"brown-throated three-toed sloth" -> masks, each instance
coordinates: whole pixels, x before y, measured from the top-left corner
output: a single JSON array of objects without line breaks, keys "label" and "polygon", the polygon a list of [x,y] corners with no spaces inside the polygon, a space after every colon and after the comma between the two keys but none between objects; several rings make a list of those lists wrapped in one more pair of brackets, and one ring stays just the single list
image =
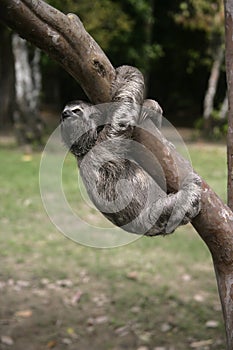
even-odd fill
[{"label": "brown-throated three-toed sloth", "polygon": [[139,125],[147,118],[152,118],[156,126],[161,126],[162,110],[156,101],[146,100],[143,104],[144,86],[144,80],[142,74],[135,67],[123,66],[116,69],[116,77],[112,85],[112,99],[114,103],[97,106],[81,101],[73,101],[66,105],[62,113],[61,131],[63,140],[77,159],[80,172],[88,194],[94,204],[111,222],[127,231],[150,236],[171,233],[180,225],[187,223],[200,212],[200,199],[201,193],[200,178],[193,173],[189,175],[184,179],[178,192],[168,194],[131,156],[135,143],[132,139],[134,127]]}]

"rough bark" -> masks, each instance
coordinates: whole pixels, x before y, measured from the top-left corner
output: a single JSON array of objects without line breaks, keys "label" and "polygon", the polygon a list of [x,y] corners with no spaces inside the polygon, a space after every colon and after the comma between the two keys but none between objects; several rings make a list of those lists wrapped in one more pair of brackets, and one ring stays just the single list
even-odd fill
[{"label": "rough bark", "polygon": [[[228,205],[233,211],[233,72],[232,68],[233,64],[233,0],[224,0],[225,16],[225,39],[226,53],[225,57],[226,63],[226,68],[228,100],[228,122],[227,145],[228,176],[228,184],[227,188],[228,200]],[[233,348],[233,319],[232,321],[233,307],[232,303],[233,295],[233,277],[231,269],[231,263],[224,270],[226,277],[223,282],[219,279],[218,283],[221,289],[222,284],[228,285],[225,295],[225,310],[224,317],[226,325],[227,339],[227,345],[229,350]],[[227,239],[227,236],[224,235],[224,239]],[[219,276],[223,275],[220,271]],[[217,268],[218,266],[214,267]]]},{"label": "rough bark", "polygon": [[227,76],[228,96],[228,124],[227,147],[228,171],[228,203],[229,207],[233,210],[233,72],[232,68],[233,64],[233,38],[232,40],[233,34],[233,0],[225,0],[225,30],[226,36],[225,34],[226,50],[226,72]]},{"label": "rough bark", "polygon": [[[24,37],[42,49],[55,59],[80,83],[92,102],[97,103],[111,101],[110,85],[115,73],[111,64],[99,47],[85,30],[79,19],[73,15],[66,16],[40,0],[35,1],[27,0],[0,0],[0,18]],[[228,350],[233,348],[233,247],[233,218],[232,211],[223,203],[209,186],[203,180],[202,187],[202,210],[192,223],[209,248],[213,257],[226,326],[228,342]],[[134,136],[136,140],[142,143],[154,153],[162,166],[165,174],[169,190],[177,189],[180,175],[190,170],[191,166],[171,147],[158,130],[156,137],[150,135],[147,130],[136,129]],[[153,176],[153,164],[144,159],[143,164]]]}]

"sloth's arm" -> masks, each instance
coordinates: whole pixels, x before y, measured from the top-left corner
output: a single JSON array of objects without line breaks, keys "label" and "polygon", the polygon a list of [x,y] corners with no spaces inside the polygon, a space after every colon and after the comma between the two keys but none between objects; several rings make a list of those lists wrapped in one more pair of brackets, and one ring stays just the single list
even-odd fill
[{"label": "sloth's arm", "polygon": [[136,68],[129,66],[122,66],[116,69],[116,78],[112,84],[111,88],[112,102],[114,102],[113,107],[113,111],[110,122],[112,130],[111,136],[119,136],[124,137],[124,133],[126,132],[128,138],[132,133],[133,127],[138,124],[140,120],[141,108],[144,98],[144,89],[145,89],[143,76],[140,71]]},{"label": "sloth's arm", "polygon": [[133,126],[142,124],[144,120],[148,118],[152,120],[157,127],[160,128],[162,121],[162,109],[156,101],[150,99],[144,100],[144,91],[145,89],[143,76],[138,69],[130,66],[122,66],[116,69],[116,77],[112,84],[111,89],[112,101],[115,102],[115,107],[113,104],[113,113],[111,116],[111,126],[116,135],[124,131],[132,129]]},{"label": "sloth's arm", "polygon": [[[147,216],[151,223],[156,221],[156,225],[146,234],[149,235],[168,234],[174,232],[176,228],[189,222],[199,213],[200,209],[200,200],[201,190],[200,183],[201,181],[198,175],[192,173],[186,177],[181,185],[180,189],[177,193],[168,195],[155,201],[151,205],[148,209]],[[159,212],[159,218],[157,217]]]}]

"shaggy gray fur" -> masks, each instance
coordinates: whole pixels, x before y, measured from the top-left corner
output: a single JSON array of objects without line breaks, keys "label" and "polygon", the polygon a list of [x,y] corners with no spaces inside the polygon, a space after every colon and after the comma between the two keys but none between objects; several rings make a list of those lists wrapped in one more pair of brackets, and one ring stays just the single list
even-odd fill
[{"label": "shaggy gray fur", "polygon": [[[158,103],[152,100],[146,100],[143,104],[144,96],[144,80],[142,74],[135,67],[121,66],[116,71],[116,78],[112,85],[112,105],[95,106],[82,101],[75,101],[68,104],[63,110],[61,128],[63,140],[77,159],[82,178],[91,199],[96,206],[111,222],[129,232],[151,236],[171,233],[180,225],[185,224],[192,220],[200,211],[201,182],[198,176],[192,173],[184,179],[180,189],[177,193],[167,194],[143,168],[130,156],[134,143],[132,136],[134,127],[142,123],[147,118],[152,118],[157,126],[161,126],[162,111]],[[142,104],[148,109],[142,108]]]}]

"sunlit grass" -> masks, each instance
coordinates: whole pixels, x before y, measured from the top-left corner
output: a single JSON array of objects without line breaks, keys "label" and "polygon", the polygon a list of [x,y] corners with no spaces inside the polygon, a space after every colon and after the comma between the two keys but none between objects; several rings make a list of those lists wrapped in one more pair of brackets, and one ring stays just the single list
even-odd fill
[{"label": "sunlit grass", "polygon": [[[176,349],[186,350],[191,340],[206,339],[223,339],[223,330],[222,325],[215,329],[205,329],[205,322],[211,319],[222,321],[211,258],[207,248],[189,224],[181,228],[174,234],[164,238],[141,238],[131,244],[113,249],[97,249],[84,247],[65,238],[51,223],[42,205],[39,188],[39,172],[40,154],[36,153],[25,159],[22,153],[14,148],[8,149],[4,147],[0,151],[0,181],[1,185],[0,192],[1,203],[0,210],[0,247],[1,263],[0,280],[6,280],[10,278],[31,280],[36,284],[45,277],[53,281],[63,278],[68,278],[78,283],[80,271],[86,270],[90,278],[89,284],[81,286],[88,297],[95,293],[106,293],[113,302],[105,312],[109,312],[111,321],[109,327],[113,329],[135,320],[139,333],[147,331],[151,333],[149,339],[140,343],[152,345],[176,344]],[[188,147],[194,167],[222,198],[226,199],[226,165],[225,148],[221,146],[198,144],[192,144]],[[73,158],[68,157],[63,172],[64,190],[72,206],[84,216],[98,224],[100,219],[96,219],[95,211],[84,205],[80,195],[75,191],[77,176],[76,164]],[[168,321],[173,324],[173,329],[164,336],[160,324]],[[84,299],[85,310],[83,314],[87,316],[90,305],[89,297]],[[109,347],[103,345],[102,349],[113,349],[114,337],[109,340]],[[141,311],[137,314],[130,310],[137,305]],[[203,302],[197,301],[197,295],[203,297]],[[85,328],[80,327],[80,332],[85,335]],[[217,346],[212,349],[223,349],[222,345]],[[70,310],[70,317],[75,317]]]}]

